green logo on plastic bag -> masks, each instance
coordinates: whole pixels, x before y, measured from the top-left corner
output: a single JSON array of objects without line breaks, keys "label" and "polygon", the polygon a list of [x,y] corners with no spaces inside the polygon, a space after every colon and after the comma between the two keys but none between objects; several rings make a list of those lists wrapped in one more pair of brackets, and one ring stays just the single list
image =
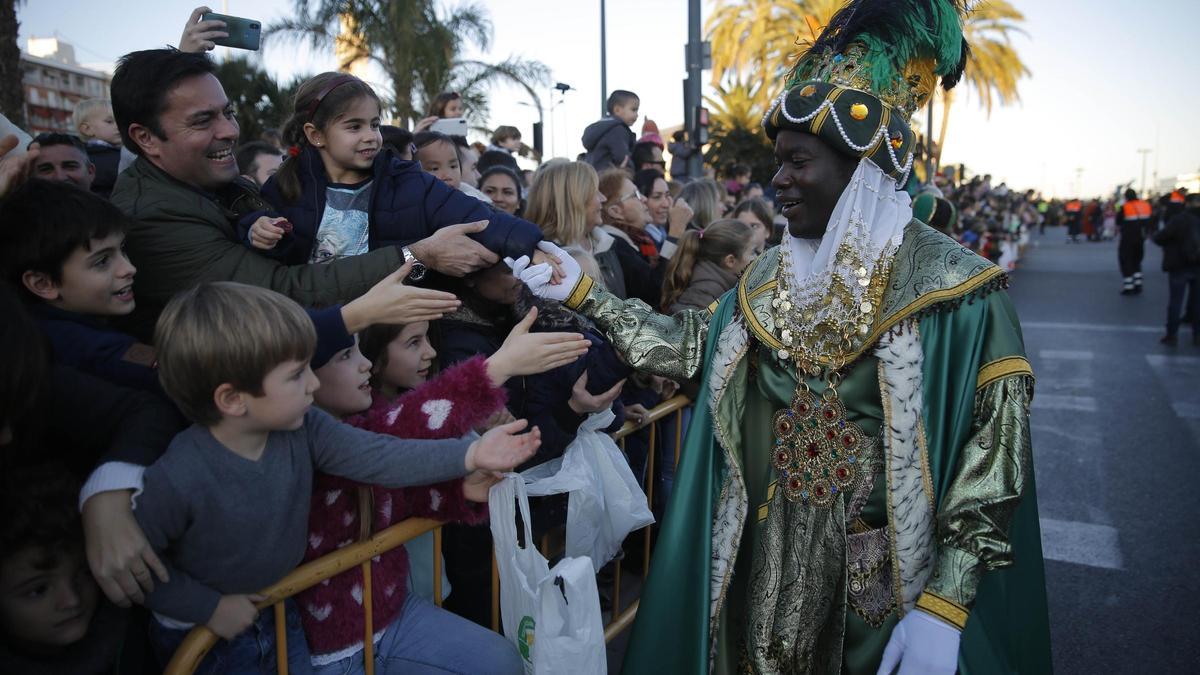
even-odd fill
[{"label": "green logo on plastic bag", "polygon": [[519,625],[517,633],[517,639],[519,651],[521,655],[527,662],[531,662],[531,652],[534,641],[534,632],[535,623],[533,618],[527,615],[523,617]]}]

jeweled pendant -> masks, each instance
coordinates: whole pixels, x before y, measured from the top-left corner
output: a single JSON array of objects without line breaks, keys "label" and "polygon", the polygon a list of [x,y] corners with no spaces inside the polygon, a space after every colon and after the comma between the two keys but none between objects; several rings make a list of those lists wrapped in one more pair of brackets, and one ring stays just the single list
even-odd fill
[{"label": "jeweled pendant", "polygon": [[865,435],[858,426],[846,419],[846,409],[834,390],[830,399],[818,398],[802,384],[794,394],[791,405],[776,412],[773,425],[776,437],[772,460],[773,466],[780,474],[783,494],[789,501],[825,506],[832,504],[837,495],[852,485],[858,471],[854,457],[859,446],[865,442]]}]

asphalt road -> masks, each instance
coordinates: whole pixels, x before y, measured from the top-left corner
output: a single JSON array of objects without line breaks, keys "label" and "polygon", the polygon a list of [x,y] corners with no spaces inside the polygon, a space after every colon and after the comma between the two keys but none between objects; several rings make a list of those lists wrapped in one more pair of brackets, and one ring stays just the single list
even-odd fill
[{"label": "asphalt road", "polygon": [[1192,346],[1190,330],[1182,328],[1178,348],[1159,345],[1164,329],[1167,286],[1159,249],[1148,242],[1144,267],[1145,291],[1141,296],[1121,297],[1115,242],[1067,244],[1060,228],[1034,240],[1013,277],[1010,292],[1022,320],[1026,346],[1037,380],[1031,423],[1056,673],[1200,673],[1200,495],[1200,347]]}]

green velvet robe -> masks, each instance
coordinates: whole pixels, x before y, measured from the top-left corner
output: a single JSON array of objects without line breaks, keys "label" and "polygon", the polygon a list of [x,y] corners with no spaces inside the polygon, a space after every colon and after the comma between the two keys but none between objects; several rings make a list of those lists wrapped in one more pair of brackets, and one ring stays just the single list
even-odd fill
[{"label": "green velvet robe", "polygon": [[[892,628],[922,589],[970,610],[960,652],[961,673],[1041,673],[1050,672],[1048,625],[1027,412],[1033,384],[1016,317],[1005,292],[1000,270],[916,220],[906,230],[874,328],[838,390],[851,419],[870,436],[895,426],[896,395],[873,345],[919,335],[921,388],[914,449],[920,456],[920,468],[908,467],[911,493],[914,471],[928,514],[903,508],[902,482],[886,448],[876,449],[875,480],[855,525],[888,528],[895,606],[876,628],[846,607],[846,496],[830,507],[802,507],[774,493],[771,416],[789,401],[796,384],[795,371],[772,356],[778,348],[770,305],[779,252],[767,251],[746,273],[740,283],[709,310],[662,317],[635,300],[622,302],[583,281],[566,303],[592,317],[634,367],[676,378],[701,375],[701,389],[624,664],[626,673],[837,672],[874,673]],[[786,641],[762,637],[757,661],[746,652],[748,616],[760,613],[764,601],[791,612],[808,633],[808,649],[801,655]],[[931,518],[932,540],[922,548],[898,543],[897,531],[912,531],[912,518]],[[798,572],[787,590],[751,581],[782,560]]]}]

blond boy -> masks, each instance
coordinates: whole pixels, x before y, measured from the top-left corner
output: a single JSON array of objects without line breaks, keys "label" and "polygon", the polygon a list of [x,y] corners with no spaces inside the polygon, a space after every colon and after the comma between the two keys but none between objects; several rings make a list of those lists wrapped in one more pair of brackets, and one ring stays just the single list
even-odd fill
[{"label": "blond boy", "polygon": [[[279,580],[302,560],[307,542],[307,520],[313,473],[318,471],[391,487],[430,484],[462,477],[475,470],[508,470],[531,456],[541,440],[538,430],[515,436],[525,425],[523,421],[497,428],[477,440],[405,440],[371,433],[343,424],[311,405],[318,382],[309,365],[317,337],[309,316],[295,303],[274,291],[230,282],[203,284],[174,298],[160,317],[155,339],[163,388],[195,424],[175,438],[162,458],[147,470],[135,514],[151,545],[165,561],[169,579],[146,595],[146,604],[156,615],[151,627],[152,646],[164,663],[193,625],[204,624],[225,639],[201,666],[212,671],[274,670],[273,613],[258,617],[255,593]],[[288,605],[288,661],[293,672],[308,672],[308,657],[295,608]]]}]

